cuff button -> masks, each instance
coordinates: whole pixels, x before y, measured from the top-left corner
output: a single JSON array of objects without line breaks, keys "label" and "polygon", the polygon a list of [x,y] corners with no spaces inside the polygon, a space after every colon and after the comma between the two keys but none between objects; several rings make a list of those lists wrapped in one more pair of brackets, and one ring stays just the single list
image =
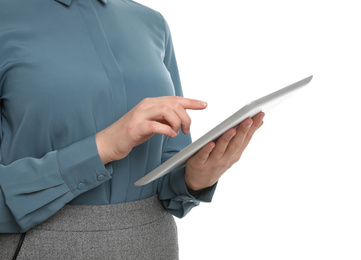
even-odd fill
[{"label": "cuff button", "polygon": [[101,174],[97,176],[97,180],[99,181],[103,181],[105,178],[106,177],[102,174]]},{"label": "cuff button", "polygon": [[77,187],[80,191],[81,190],[85,188],[85,184],[83,183],[79,183]]}]

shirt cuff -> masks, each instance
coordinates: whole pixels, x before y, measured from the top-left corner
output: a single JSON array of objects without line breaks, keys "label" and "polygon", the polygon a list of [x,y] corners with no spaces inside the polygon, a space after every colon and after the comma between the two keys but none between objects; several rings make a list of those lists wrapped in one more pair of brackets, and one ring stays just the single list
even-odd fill
[{"label": "shirt cuff", "polygon": [[211,202],[215,191],[216,189],[217,183],[210,187],[197,191],[195,192],[198,194],[191,194],[188,189],[185,183],[185,166],[182,166],[170,174],[170,180],[169,180],[172,188],[175,193],[181,195],[183,201],[184,200],[188,200],[191,202]]},{"label": "shirt cuff", "polygon": [[108,164],[105,166],[99,156],[95,139],[95,134],[94,134],[59,150],[57,156],[60,172],[64,180],[75,197],[111,179],[112,169],[112,164]]}]

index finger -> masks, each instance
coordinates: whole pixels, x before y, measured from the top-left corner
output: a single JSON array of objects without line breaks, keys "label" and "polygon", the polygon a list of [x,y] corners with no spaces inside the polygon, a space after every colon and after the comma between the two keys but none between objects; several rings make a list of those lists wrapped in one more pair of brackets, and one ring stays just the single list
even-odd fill
[{"label": "index finger", "polygon": [[185,109],[189,109],[196,110],[205,109],[207,106],[207,102],[199,100],[193,99],[177,96],[172,96],[174,97],[169,97],[173,100],[171,101],[179,104]]}]

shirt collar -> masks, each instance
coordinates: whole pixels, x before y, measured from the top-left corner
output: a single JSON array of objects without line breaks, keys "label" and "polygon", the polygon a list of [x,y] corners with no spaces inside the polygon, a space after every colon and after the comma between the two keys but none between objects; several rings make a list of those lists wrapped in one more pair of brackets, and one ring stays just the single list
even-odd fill
[{"label": "shirt collar", "polygon": [[[64,4],[69,6],[71,4],[72,0],[54,0]],[[107,4],[107,1],[109,0],[98,0],[104,4]]]}]

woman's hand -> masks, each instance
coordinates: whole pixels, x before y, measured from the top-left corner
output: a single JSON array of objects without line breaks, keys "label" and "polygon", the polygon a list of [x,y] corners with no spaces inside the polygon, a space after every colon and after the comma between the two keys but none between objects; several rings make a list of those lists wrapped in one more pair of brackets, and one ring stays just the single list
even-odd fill
[{"label": "woman's hand", "polygon": [[167,96],[169,97],[147,98],[142,101],[120,119],[113,124],[96,134],[96,139],[99,155],[104,164],[115,160],[119,160],[127,156],[134,147],[146,141],[155,134],[163,134],[172,137],[176,137],[181,127],[184,134],[188,134],[190,131],[191,120],[185,109],[204,109],[208,105],[202,101],[175,96]]},{"label": "woman's hand", "polygon": [[185,180],[187,187],[194,191],[209,187],[215,184],[224,173],[235,163],[239,160],[242,154],[255,132],[263,123],[264,112],[262,112],[251,118],[245,120],[238,126],[237,130],[233,128],[229,130],[218,139],[216,143],[212,142],[209,143],[187,161],[185,173]]}]

